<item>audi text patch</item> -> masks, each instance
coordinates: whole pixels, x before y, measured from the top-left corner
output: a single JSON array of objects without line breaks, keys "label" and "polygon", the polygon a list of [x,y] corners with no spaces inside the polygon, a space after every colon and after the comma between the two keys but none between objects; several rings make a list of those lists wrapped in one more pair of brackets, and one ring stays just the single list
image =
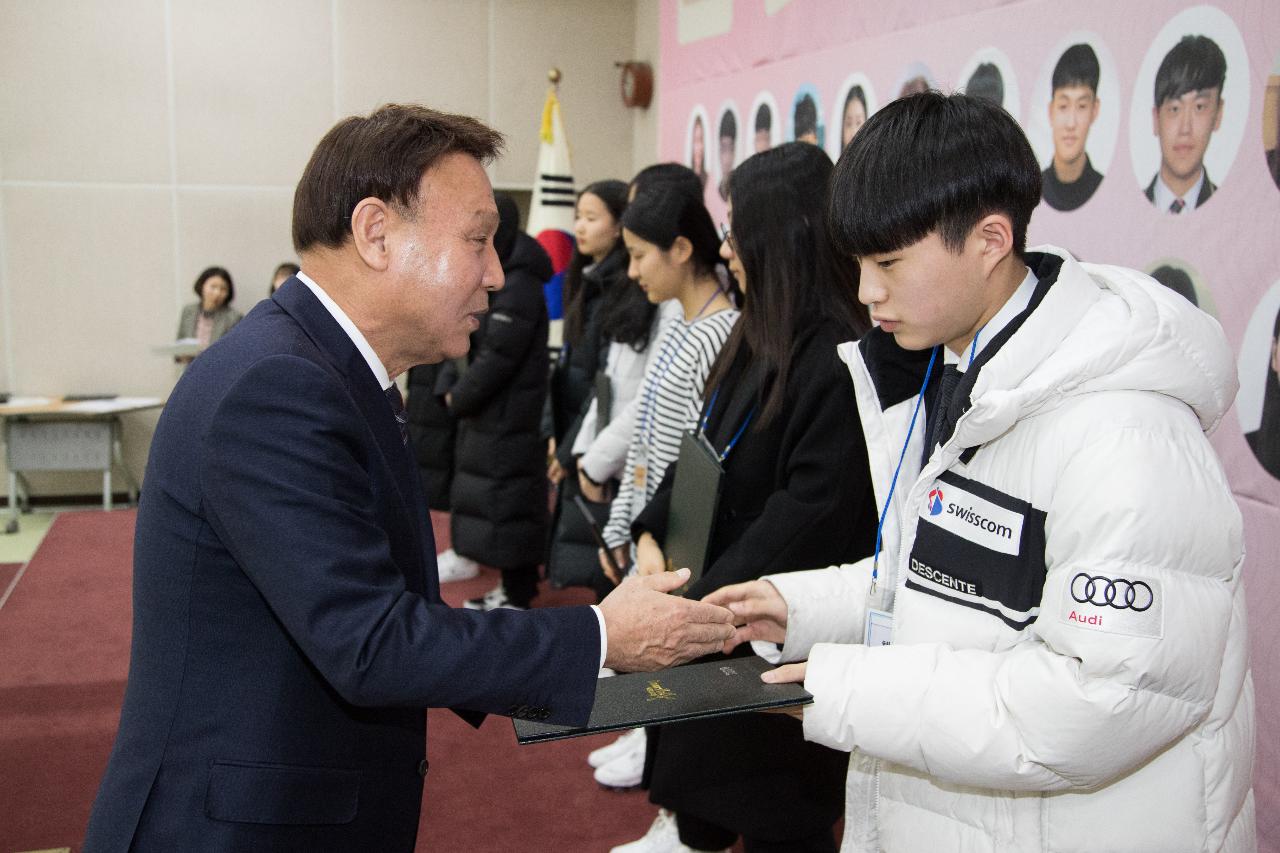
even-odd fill
[{"label": "audi text patch", "polygon": [[1147,577],[1100,574],[1081,571],[1073,575],[1063,598],[1060,619],[1068,624],[1095,631],[1158,639],[1163,637],[1163,593],[1160,581]]}]

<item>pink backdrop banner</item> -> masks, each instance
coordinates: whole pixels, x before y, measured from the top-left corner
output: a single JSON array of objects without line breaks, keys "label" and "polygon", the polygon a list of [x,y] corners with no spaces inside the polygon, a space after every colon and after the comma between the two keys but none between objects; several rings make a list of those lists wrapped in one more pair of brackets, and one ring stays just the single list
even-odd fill
[{"label": "pink backdrop banner", "polygon": [[[1042,203],[1032,220],[1028,244],[1054,243],[1085,259],[1151,271],[1164,263],[1189,272],[1200,306],[1219,319],[1238,358],[1242,388],[1235,406],[1213,437],[1244,515],[1247,550],[1246,575],[1258,720],[1255,776],[1260,850],[1280,852],[1280,640],[1272,629],[1280,615],[1280,481],[1260,465],[1243,436],[1259,427],[1274,322],[1280,307],[1280,191],[1267,163],[1267,150],[1276,146],[1277,102],[1280,98],[1280,3],[1270,0],[1239,0],[1199,5],[1158,0],[1080,0],[1066,6],[1046,0],[937,0],[907,4],[857,4],[831,0],[664,0],[661,25],[661,156],[692,165],[694,126],[701,120],[708,207],[719,222],[724,219],[719,131],[724,113],[733,113],[736,135],[729,151],[735,164],[754,152],[755,115],[761,102],[771,105],[771,144],[792,139],[793,105],[807,92],[816,102],[823,148],[838,157],[845,92],[854,84],[863,87],[869,113],[896,97],[906,80],[921,74],[942,91],[963,89],[978,64],[993,64],[1001,73],[1005,108],[1023,125],[1044,168],[1054,154],[1048,119],[1051,70],[1066,47],[1084,41],[1093,47],[1101,66],[1098,113],[1086,143],[1091,162],[1104,177],[1096,192],[1074,212],[1059,212]],[[1222,122],[1205,153],[1205,167],[1218,189],[1203,207],[1176,216],[1156,210],[1143,194],[1161,163],[1152,121],[1154,75],[1163,55],[1184,35],[1209,35],[1227,56]]]}]

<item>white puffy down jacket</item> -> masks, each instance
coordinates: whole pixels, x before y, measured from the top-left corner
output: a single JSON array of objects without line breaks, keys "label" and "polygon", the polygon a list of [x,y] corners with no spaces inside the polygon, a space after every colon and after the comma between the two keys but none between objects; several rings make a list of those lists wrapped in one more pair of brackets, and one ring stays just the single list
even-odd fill
[{"label": "white puffy down jacket", "polygon": [[[981,353],[959,387],[972,404],[920,471],[923,428],[918,422],[886,521],[877,588],[894,612],[892,645],[863,646],[871,562],[770,577],[789,605],[786,646],[756,649],[777,661],[809,660],[805,686],[816,698],[805,714],[806,738],[851,753],[843,850],[896,853],[1050,851],[1054,853],[1248,851],[1256,848],[1252,791],[1253,705],[1241,572],[1243,557],[1241,518],[1207,437],[1235,398],[1236,370],[1220,326],[1181,297],[1129,269],[1076,263],[1062,250],[1044,246],[1027,256],[1040,281],[1029,308]],[[878,500],[883,507],[925,366],[878,331],[841,349],[856,387]]]}]

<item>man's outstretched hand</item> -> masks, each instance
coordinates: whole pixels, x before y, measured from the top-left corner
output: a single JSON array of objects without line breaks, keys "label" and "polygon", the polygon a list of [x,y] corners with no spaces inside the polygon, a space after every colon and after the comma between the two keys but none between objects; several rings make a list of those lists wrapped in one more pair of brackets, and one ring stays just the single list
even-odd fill
[{"label": "man's outstretched hand", "polygon": [[734,633],[732,613],[725,608],[668,594],[685,584],[690,576],[687,569],[650,576],[626,578],[599,606],[605,620],[608,639],[605,666],[621,672],[650,671],[671,667],[721,650]]},{"label": "man's outstretched hand", "polygon": [[704,602],[728,608],[734,615],[734,624],[739,626],[733,637],[725,643],[723,651],[727,653],[743,643],[758,640],[779,643],[784,643],[788,616],[787,604],[774,586],[766,580],[756,580],[723,587],[704,597]]}]

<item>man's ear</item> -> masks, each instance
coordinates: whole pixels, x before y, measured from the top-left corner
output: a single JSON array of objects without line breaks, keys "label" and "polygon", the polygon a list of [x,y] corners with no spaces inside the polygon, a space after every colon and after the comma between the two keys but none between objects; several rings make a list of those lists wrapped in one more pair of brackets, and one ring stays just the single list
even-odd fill
[{"label": "man's ear", "polygon": [[1152,108],[1152,132],[1158,139],[1160,135],[1159,118],[1159,107],[1157,106]]},{"label": "man's ear", "polygon": [[1090,122],[1096,121],[1100,111],[1100,99],[1095,95],[1093,99],[1091,111],[1091,117]]},{"label": "man's ear", "polygon": [[351,217],[353,241],[358,254],[367,266],[378,271],[385,271],[389,265],[390,256],[386,243],[386,239],[395,214],[384,201],[375,197],[367,197],[356,204]]},{"label": "man's ear", "polygon": [[693,247],[691,241],[682,235],[676,237],[668,253],[672,260],[681,264],[688,262],[693,253]]},{"label": "man's ear", "polygon": [[1219,95],[1218,102],[1217,112],[1213,128],[1213,132],[1217,132],[1221,126],[1225,104],[1225,100]]},{"label": "man's ear", "polygon": [[1014,252],[1013,226],[1010,217],[1003,213],[991,213],[983,217],[975,226],[973,234],[980,243],[981,262],[984,275],[990,275],[997,265]]}]

